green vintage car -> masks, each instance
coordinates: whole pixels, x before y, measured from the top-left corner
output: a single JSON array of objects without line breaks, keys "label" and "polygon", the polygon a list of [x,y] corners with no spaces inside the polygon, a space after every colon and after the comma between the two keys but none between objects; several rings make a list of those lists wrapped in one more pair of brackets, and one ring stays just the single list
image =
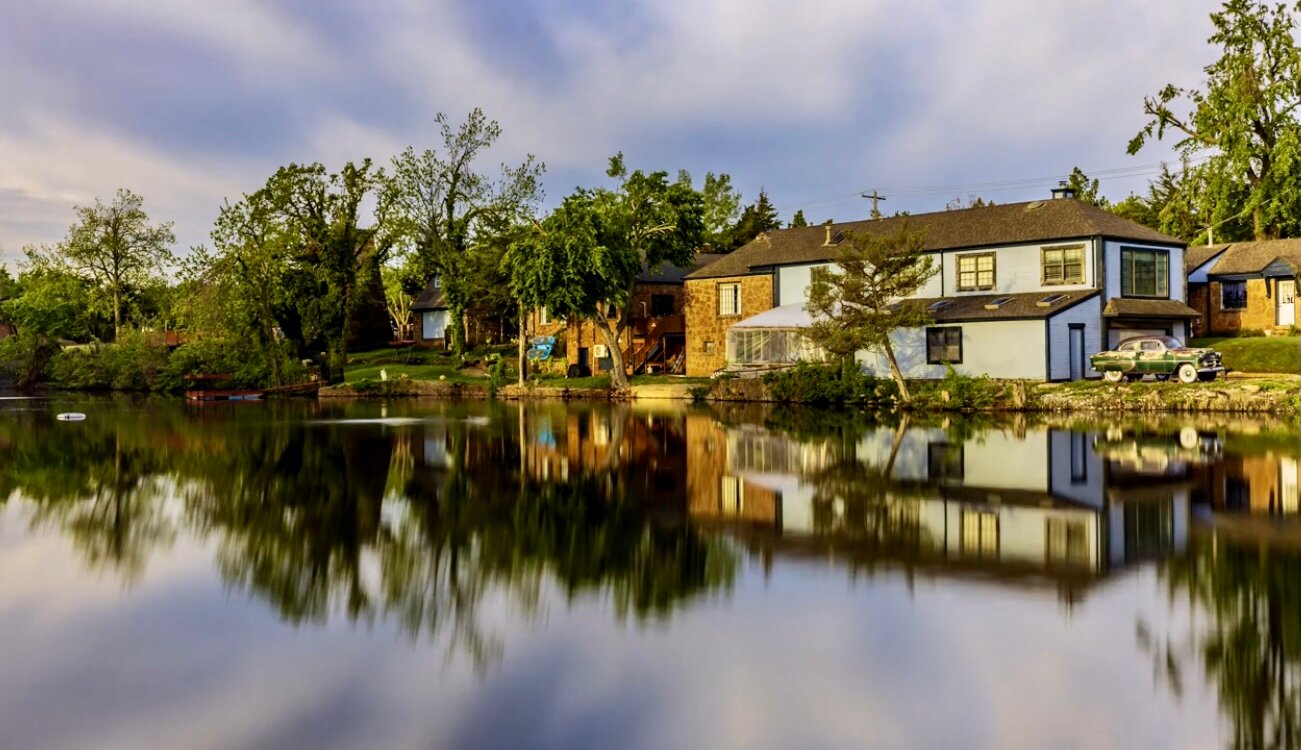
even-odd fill
[{"label": "green vintage car", "polygon": [[1149,374],[1160,380],[1168,380],[1173,374],[1180,382],[1211,381],[1226,370],[1222,365],[1220,353],[1212,349],[1187,347],[1175,338],[1167,336],[1133,337],[1120,344],[1116,350],[1101,352],[1090,357],[1091,366],[1110,382],[1119,382],[1123,379],[1138,380]]}]

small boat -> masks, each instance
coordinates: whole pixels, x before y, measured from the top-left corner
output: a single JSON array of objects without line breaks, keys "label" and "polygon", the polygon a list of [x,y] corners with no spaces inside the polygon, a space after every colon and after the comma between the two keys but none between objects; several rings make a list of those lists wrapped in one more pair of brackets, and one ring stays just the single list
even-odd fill
[{"label": "small boat", "polygon": [[85,413],[73,412],[68,412],[66,413],[61,413],[57,414],[56,419],[59,421],[84,421],[86,417]]}]

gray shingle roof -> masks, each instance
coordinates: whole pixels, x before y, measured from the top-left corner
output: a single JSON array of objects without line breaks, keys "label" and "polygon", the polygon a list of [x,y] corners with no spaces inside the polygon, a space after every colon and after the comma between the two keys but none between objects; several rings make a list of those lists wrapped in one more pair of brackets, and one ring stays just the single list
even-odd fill
[{"label": "gray shingle roof", "polygon": [[1223,251],[1219,259],[1208,272],[1213,275],[1228,275],[1260,273],[1276,261],[1281,261],[1294,267],[1301,264],[1301,239],[1271,240],[1240,242],[1217,246]]},{"label": "gray shingle roof", "polygon": [[[1074,291],[978,295],[907,300],[907,304],[923,307],[934,322],[940,323],[967,321],[1036,318],[1047,318],[1097,295],[1099,290],[1086,289]],[[942,301],[947,303],[937,309],[930,307]],[[1061,296],[1049,303],[1045,300]]]},{"label": "gray shingle roof", "polygon": [[1220,254],[1227,248],[1227,245],[1212,245],[1208,246],[1190,246],[1186,248],[1184,256],[1185,272],[1187,274],[1192,272]]},{"label": "gray shingle roof", "polygon": [[1137,317],[1160,318],[1186,318],[1201,317],[1201,313],[1182,302],[1175,300],[1153,299],[1113,298],[1108,300],[1103,310],[1103,317]]},{"label": "gray shingle roof", "polygon": [[688,274],[706,267],[726,257],[722,254],[698,253],[693,264],[686,267],[678,267],[666,262],[655,269],[646,269],[638,278],[638,282],[649,283],[667,283],[680,284]]},{"label": "gray shingle roof", "polygon": [[1177,246],[1186,245],[1182,241],[1074,199],[1055,199],[844,223],[830,225],[833,244],[827,246],[827,225],[775,230],[764,234],[722,259],[689,275],[689,279],[744,275],[771,265],[827,261],[835,257],[846,232],[868,232],[881,235],[897,232],[906,221],[912,229],[925,231],[925,248],[929,251],[1105,236],[1112,238]]}]

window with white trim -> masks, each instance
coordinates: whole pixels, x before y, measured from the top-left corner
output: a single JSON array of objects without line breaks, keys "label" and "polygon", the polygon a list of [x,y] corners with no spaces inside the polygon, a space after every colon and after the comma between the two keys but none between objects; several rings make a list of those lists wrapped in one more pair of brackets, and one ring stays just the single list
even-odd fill
[{"label": "window with white trim", "polygon": [[1084,245],[1073,245],[1069,246],[1046,247],[1042,249],[1041,259],[1042,273],[1042,284],[1047,285],[1078,284],[1084,282]]},{"label": "window with white trim", "polygon": [[996,253],[977,253],[957,256],[957,290],[962,291],[989,290],[995,286],[996,278]]},{"label": "window with white trim", "polygon": [[740,316],[742,311],[741,294],[741,285],[737,283],[722,283],[717,286],[719,305],[718,312],[719,316]]},{"label": "window with white trim", "polygon": [[539,325],[545,326],[551,324],[551,318],[549,309],[544,306],[539,309],[538,318]]}]

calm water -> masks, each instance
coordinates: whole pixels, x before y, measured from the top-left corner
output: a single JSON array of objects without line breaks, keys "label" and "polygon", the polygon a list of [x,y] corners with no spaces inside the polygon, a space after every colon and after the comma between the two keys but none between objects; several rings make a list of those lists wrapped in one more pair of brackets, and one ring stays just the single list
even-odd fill
[{"label": "calm water", "polygon": [[[1301,744],[1301,529],[1297,426],[1282,423],[1157,421],[1118,425],[1039,421],[878,423],[844,412],[477,404],[251,404],[192,407],[171,402],[0,400],[0,748],[488,748],[1209,747]],[[55,412],[86,411],[85,423],[55,422]]]}]

